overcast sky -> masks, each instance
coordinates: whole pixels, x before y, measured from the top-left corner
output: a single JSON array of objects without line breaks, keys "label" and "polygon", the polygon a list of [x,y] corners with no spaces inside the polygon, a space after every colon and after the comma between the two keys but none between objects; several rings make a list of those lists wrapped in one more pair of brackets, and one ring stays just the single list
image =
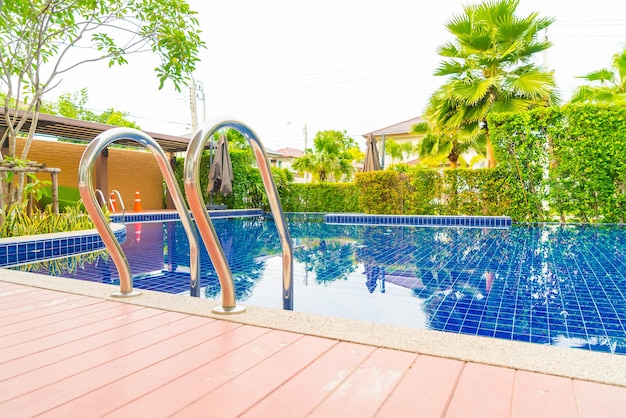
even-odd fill
[{"label": "overcast sky", "polygon": [[[225,1],[187,0],[198,13],[207,46],[195,77],[203,86],[206,100],[198,102],[200,123],[205,111],[208,118],[225,115],[245,122],[258,133],[266,148],[277,150],[284,147],[304,148],[303,126],[307,126],[309,146],[318,130],[345,130],[364,148],[365,140],[360,135],[421,115],[429,96],[445,79],[431,75],[441,60],[436,53],[437,46],[454,39],[443,26],[453,15],[463,13],[462,5],[476,3],[457,0],[440,0],[426,3],[415,0],[321,0],[313,1],[277,0],[233,0]],[[537,57],[540,63],[547,59],[548,68],[553,69],[563,100],[569,99],[573,88],[582,83],[575,77],[610,65],[611,57],[626,45],[626,0],[521,0],[517,15],[524,16],[536,10],[543,17],[555,17],[556,21],[549,29],[547,35],[554,45],[545,56]],[[179,135],[190,131],[189,92],[178,93],[169,85],[159,92],[157,77],[152,71],[156,63],[145,55],[132,60],[127,66],[110,69],[104,64],[79,68],[65,78],[59,88],[45,99],[54,100],[56,94],[88,87],[90,108],[100,111],[110,107],[126,111],[144,130]]]}]

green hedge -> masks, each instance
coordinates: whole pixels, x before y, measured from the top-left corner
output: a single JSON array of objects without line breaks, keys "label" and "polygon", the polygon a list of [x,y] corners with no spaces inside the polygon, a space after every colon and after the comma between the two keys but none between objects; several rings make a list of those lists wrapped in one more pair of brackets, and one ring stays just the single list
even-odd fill
[{"label": "green hedge", "polygon": [[501,191],[511,199],[510,215],[515,219],[537,221],[558,219],[585,222],[623,222],[626,202],[626,106],[588,105],[568,105],[558,108],[542,109],[524,113],[492,115],[488,120],[491,137],[498,162],[498,168],[506,180],[506,188]]},{"label": "green hedge", "polygon": [[[488,118],[489,133],[498,163],[495,169],[432,170],[405,166],[398,168],[366,173],[357,173],[353,183],[286,184],[284,180],[277,182],[283,209],[289,212],[357,212],[375,214],[482,215],[507,215],[516,221],[533,221],[624,222],[626,215],[626,107],[603,105],[567,105],[518,113],[494,114]],[[220,195],[213,197],[213,203],[226,203],[229,208],[267,207],[265,193],[258,170],[251,167],[251,154],[243,151],[231,150],[234,174],[233,195],[225,198]],[[208,180],[208,157],[204,155],[201,167],[201,186],[205,191]],[[176,173],[182,174],[182,160]]]},{"label": "green hedge", "polygon": [[279,191],[284,212],[359,212],[358,195],[358,190],[354,183],[310,183],[308,184],[291,184],[288,190]]}]

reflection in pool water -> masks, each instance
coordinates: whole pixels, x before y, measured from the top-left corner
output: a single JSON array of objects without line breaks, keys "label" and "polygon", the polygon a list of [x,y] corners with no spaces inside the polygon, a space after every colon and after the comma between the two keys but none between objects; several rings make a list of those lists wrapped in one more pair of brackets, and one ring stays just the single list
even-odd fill
[{"label": "reflection in pool water", "polygon": [[[514,225],[511,229],[430,228],[391,226],[329,225],[318,220],[308,221],[303,217],[294,217],[289,222],[294,248],[294,310],[320,314],[445,331],[620,353],[626,353],[626,269],[624,228],[617,226]],[[246,219],[216,220],[214,224],[234,276],[237,298],[242,304],[280,308],[282,283],[281,249],[272,219],[250,218]],[[123,248],[129,260],[136,288],[188,294],[188,243],[182,225],[177,222],[128,224],[128,238]],[[102,259],[86,265],[85,269],[65,276],[116,284],[117,272],[111,261]],[[219,282],[204,250],[201,265],[203,293],[208,297],[219,298]]]}]

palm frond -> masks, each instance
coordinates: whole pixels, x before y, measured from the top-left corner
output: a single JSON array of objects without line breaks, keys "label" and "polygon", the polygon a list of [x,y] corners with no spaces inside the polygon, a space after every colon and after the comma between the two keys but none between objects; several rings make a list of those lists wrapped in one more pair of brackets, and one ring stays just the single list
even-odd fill
[{"label": "palm frond", "polygon": [[597,81],[604,85],[607,82],[612,82],[614,77],[614,73],[608,68],[604,68],[599,70],[593,71],[582,76],[578,76],[577,78],[581,78],[591,82]]},{"label": "palm frond", "polygon": [[459,74],[463,72],[464,67],[459,62],[452,60],[444,61],[437,67],[438,68],[434,71],[434,75],[439,76],[443,76]]}]

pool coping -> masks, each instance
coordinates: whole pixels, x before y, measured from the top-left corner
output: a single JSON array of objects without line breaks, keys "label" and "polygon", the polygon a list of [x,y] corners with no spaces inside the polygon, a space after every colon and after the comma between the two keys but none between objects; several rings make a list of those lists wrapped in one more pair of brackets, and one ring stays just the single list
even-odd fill
[{"label": "pool coping", "polygon": [[626,356],[530,343],[420,329],[339,318],[277,309],[248,306],[244,313],[231,315],[219,315],[211,313],[211,308],[221,302],[210,299],[203,299],[143,290],[141,296],[128,298],[113,298],[111,293],[120,289],[116,286],[4,269],[0,269],[0,281],[148,307],[223,320],[238,323],[385,348],[521,370],[626,387]]}]

